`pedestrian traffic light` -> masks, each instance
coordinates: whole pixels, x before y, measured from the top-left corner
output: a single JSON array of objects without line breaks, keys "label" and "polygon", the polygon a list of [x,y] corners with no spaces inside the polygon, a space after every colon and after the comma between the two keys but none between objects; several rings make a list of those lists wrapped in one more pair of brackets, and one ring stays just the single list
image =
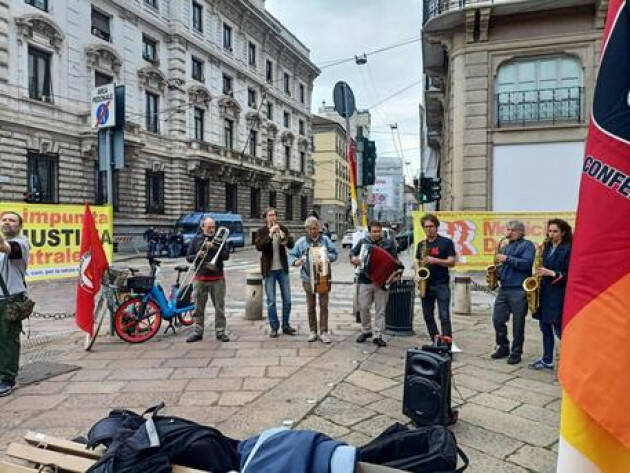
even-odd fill
[{"label": "pedestrian traffic light", "polygon": [[441,199],[441,178],[434,178],[421,176],[420,181],[420,189],[419,198],[422,203],[429,203],[437,201]]},{"label": "pedestrian traffic light", "polygon": [[362,168],[362,186],[370,186],[375,184],[375,179],[376,146],[375,142],[363,137],[361,140],[363,141]]}]

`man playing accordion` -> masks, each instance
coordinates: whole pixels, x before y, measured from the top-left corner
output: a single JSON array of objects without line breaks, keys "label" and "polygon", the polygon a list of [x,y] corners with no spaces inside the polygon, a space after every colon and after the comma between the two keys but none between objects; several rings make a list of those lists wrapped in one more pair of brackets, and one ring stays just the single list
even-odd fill
[{"label": "man playing accordion", "polygon": [[[386,343],[381,336],[385,326],[385,314],[388,297],[388,292],[382,285],[378,285],[371,280],[365,271],[361,271],[358,281],[359,287],[359,296],[358,294],[360,316],[362,325],[361,332],[356,341],[361,344],[374,335],[373,343],[381,347],[386,346]],[[369,236],[360,240],[350,251],[350,258],[353,265],[358,266],[363,264],[359,256],[364,245],[369,245],[381,248],[386,251],[395,258],[397,253],[393,242],[383,237],[381,224],[377,221],[373,221],[368,224]],[[375,308],[375,326],[373,335],[372,328],[370,310],[373,301]]]},{"label": "man playing accordion", "polygon": [[315,342],[318,338],[318,328],[315,305],[317,296],[319,296],[320,317],[319,338],[323,343],[331,343],[331,339],[328,330],[328,303],[331,277],[329,263],[336,261],[338,254],[335,246],[329,238],[320,232],[320,223],[316,217],[312,216],[306,219],[305,224],[307,235],[300,238],[288,254],[288,261],[291,266],[301,267],[300,276],[306,294],[307,310],[310,332],[308,342]]}]

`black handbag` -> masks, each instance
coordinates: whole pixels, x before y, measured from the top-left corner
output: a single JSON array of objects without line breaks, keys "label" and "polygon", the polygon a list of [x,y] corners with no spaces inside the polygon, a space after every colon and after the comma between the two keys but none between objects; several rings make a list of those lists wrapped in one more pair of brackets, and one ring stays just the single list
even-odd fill
[{"label": "black handbag", "polygon": [[4,296],[8,301],[8,305],[5,311],[5,317],[10,322],[18,322],[26,319],[32,314],[35,304],[36,303],[24,293],[11,296],[8,291],[2,275],[0,275],[0,288]]}]

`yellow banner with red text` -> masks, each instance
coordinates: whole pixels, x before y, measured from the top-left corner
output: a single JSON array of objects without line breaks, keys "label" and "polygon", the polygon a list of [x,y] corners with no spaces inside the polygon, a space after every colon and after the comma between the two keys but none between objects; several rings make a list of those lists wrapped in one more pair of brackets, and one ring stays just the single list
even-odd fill
[{"label": "yellow banner with red text", "polygon": [[[80,250],[81,234],[84,212],[84,205],[42,204],[29,204],[18,202],[0,202],[0,214],[7,211],[17,212],[23,219],[22,233],[30,242],[29,263],[27,273],[27,281],[59,279],[77,276],[80,257]],[[112,208],[108,206],[90,206],[107,259],[111,263],[113,255],[113,217]]]},{"label": "yellow banner with red text", "polygon": [[[444,211],[435,213],[440,222],[439,234],[449,238],[453,240],[457,254],[457,260],[456,271],[482,271],[492,263],[496,245],[501,238],[505,236],[506,224],[512,220],[519,220],[524,223],[526,232],[524,237],[535,243],[539,243],[543,241],[546,235],[547,221],[553,218],[560,218],[566,220],[573,228],[575,220],[575,212],[466,212]],[[419,221],[426,212],[416,211],[413,215],[414,241],[414,254],[417,243],[426,237]]]}]

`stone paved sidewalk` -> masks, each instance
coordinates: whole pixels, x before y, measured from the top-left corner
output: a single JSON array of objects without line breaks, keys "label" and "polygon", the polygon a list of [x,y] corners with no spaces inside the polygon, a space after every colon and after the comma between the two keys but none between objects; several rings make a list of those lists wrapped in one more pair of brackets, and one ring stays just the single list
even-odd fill
[{"label": "stone paved sidewalk", "polygon": [[[90,425],[117,406],[140,411],[161,401],[166,401],[167,412],[218,427],[226,434],[242,438],[280,424],[318,430],[356,445],[365,443],[396,421],[409,422],[401,413],[404,355],[406,348],[426,343],[426,337],[390,338],[388,347],[377,349],[372,343],[358,344],[354,342],[358,327],[348,312],[330,313],[336,342],[329,346],[306,342],[307,324],[304,312],[297,311],[291,316],[302,333],[296,337],[268,338],[266,321],[245,321],[240,313],[228,313],[228,321],[233,334],[233,342],[223,344],[210,337],[197,344],[185,344],[186,330],[175,335],[159,336],[145,344],[131,345],[114,338],[98,338],[93,353],[85,353],[81,348],[82,337],[77,333],[39,349],[25,352],[24,362],[40,359],[76,364],[83,369],[16,390],[12,396],[0,399],[0,452],[5,452],[9,442],[20,439],[27,429],[70,438],[86,432]],[[487,310],[476,315],[453,318],[458,344],[465,350],[455,358],[453,399],[460,409],[459,421],[453,428],[459,443],[471,459],[470,473],[538,472],[554,472],[560,402],[560,391],[553,373],[532,371],[525,366],[540,353],[540,334],[534,321],[528,324],[524,362],[515,366],[489,359],[494,335]]]}]

